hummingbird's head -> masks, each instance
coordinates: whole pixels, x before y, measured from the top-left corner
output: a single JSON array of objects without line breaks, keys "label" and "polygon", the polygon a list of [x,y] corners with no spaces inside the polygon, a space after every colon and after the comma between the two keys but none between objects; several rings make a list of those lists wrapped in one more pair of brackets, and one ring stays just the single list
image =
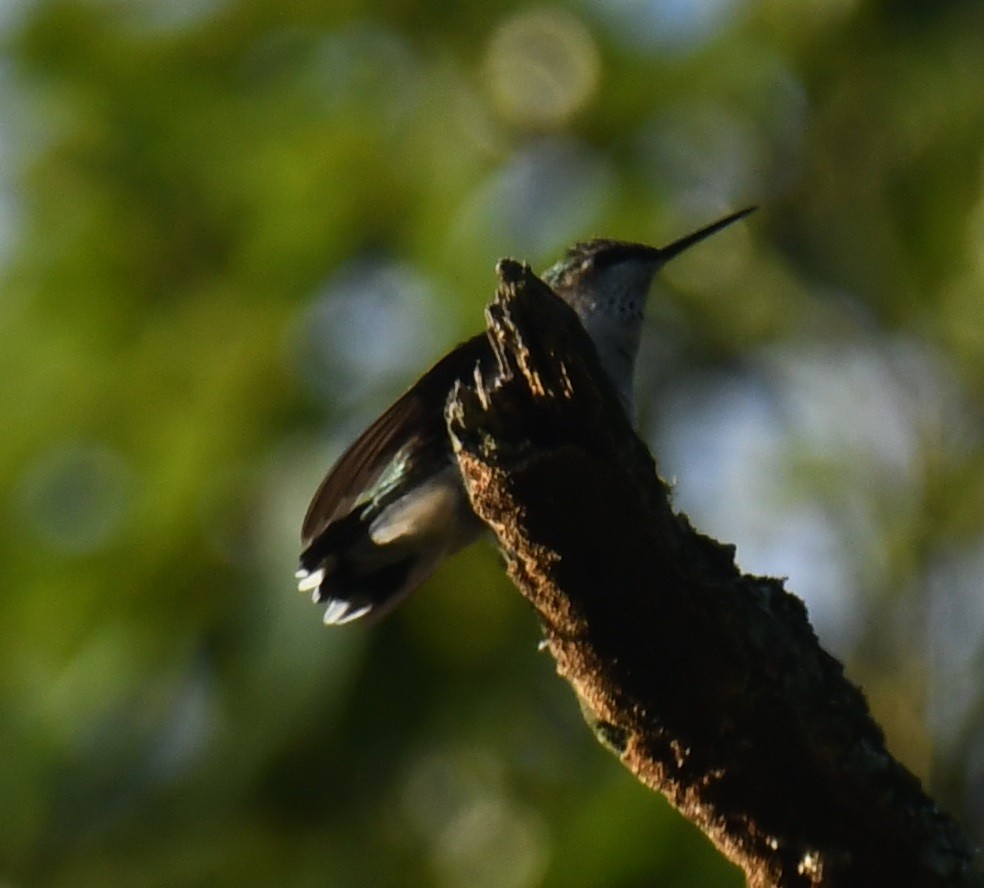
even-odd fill
[{"label": "hummingbird's head", "polygon": [[756,208],[750,207],[727,216],[664,247],[654,247],[642,244],[600,238],[577,244],[567,250],[565,257],[544,273],[543,279],[584,318],[597,310],[622,316],[628,321],[642,317],[642,310],[654,276],[668,261],[702,240],[752,212]]},{"label": "hummingbird's head", "polygon": [[641,320],[643,307],[654,276],[662,264],[661,250],[645,245],[600,238],[577,244],[567,250],[565,257],[546,272],[543,278],[584,320],[595,312],[623,316],[626,321]]},{"label": "hummingbird's head", "polygon": [[596,347],[602,362],[627,407],[632,402],[632,377],[640,339],[645,302],[655,275],[668,261],[695,244],[750,213],[755,208],[747,208],[723,218],[664,247],[658,248],[636,243],[599,239],[577,244],[569,249],[563,259],[544,273],[543,280],[575,310]]}]

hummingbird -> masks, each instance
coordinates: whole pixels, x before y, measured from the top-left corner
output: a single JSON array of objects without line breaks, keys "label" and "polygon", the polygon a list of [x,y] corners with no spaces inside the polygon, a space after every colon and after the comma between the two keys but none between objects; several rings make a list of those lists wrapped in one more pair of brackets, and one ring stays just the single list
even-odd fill
[{"label": "hummingbird", "polygon": [[[302,524],[300,565],[295,575],[299,589],[326,606],[323,622],[336,625],[386,613],[426,580],[444,558],[477,540],[485,526],[472,510],[451,447],[444,416],[445,403],[457,380],[493,369],[496,359],[484,332],[456,346],[419,379],[354,441],[331,468],[315,493]],[[656,273],[672,258],[755,210],[751,207],[728,215],[662,248],[602,238],[573,245],[563,259],[543,274],[541,279],[575,311],[590,338],[628,416],[634,416],[633,380],[646,299]]]}]

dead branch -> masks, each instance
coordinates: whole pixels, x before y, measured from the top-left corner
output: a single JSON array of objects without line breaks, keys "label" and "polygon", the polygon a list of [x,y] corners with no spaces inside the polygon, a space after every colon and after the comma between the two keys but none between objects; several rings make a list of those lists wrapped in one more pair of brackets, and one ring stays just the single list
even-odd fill
[{"label": "dead branch", "polygon": [[917,779],[890,756],[861,692],[844,676],[842,666],[819,646],[802,603],[775,579],[740,574],[733,549],[698,532],[670,506],[669,491],[622,410],[576,317],[526,266],[503,260],[497,297],[488,310],[488,331],[499,365],[496,372],[457,387],[448,402],[447,419],[461,469],[475,509],[497,535],[514,581],[536,610],[559,673],[572,685],[596,734],[644,784],[663,793],[745,872],[749,886],[931,886],[975,884],[970,846],[952,821],[924,794]]}]

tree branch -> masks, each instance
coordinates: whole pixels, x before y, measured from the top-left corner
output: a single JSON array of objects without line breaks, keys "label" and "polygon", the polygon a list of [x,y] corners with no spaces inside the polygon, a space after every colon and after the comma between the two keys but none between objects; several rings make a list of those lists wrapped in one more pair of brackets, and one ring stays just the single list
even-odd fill
[{"label": "tree branch", "polygon": [[923,793],[917,779],[890,756],[861,692],[843,676],[842,666],[819,646],[801,601],[784,590],[781,580],[740,574],[734,562],[735,550],[693,530],[686,516],[672,512],[667,485],[658,477],[650,454],[631,428],[576,316],[526,267],[505,259],[499,266],[500,288],[486,315],[499,370],[454,389],[447,408],[448,426],[473,507],[499,538],[511,576],[537,612],[559,673],[571,683],[597,735],[644,784],[660,791],[746,873],[749,886],[974,885],[969,844],[948,817]]}]

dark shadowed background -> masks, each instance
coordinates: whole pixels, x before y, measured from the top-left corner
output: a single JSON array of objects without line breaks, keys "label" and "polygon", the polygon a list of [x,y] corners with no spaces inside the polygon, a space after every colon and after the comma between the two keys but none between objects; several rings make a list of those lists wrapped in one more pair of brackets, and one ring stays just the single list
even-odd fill
[{"label": "dark shadowed background", "polygon": [[743,569],[784,576],[807,602],[820,638],[864,688],[896,754],[984,842],[984,5],[967,2],[584,0],[544,5],[343,0],[5,0],[0,3],[0,882],[2,886],[434,886],[440,888],[739,886],[740,876],[662,801],[636,784],[582,725],[574,698],[537,647],[538,627],[487,542],[456,557],[387,622],[329,630],[293,582],[300,518],[324,470],[362,427],[448,346],[479,329],[500,255],[547,267],[571,241],[601,235],[661,244],[750,202],[762,210],[669,266],[652,295],[639,376],[640,428],[696,526],[736,545]]}]

